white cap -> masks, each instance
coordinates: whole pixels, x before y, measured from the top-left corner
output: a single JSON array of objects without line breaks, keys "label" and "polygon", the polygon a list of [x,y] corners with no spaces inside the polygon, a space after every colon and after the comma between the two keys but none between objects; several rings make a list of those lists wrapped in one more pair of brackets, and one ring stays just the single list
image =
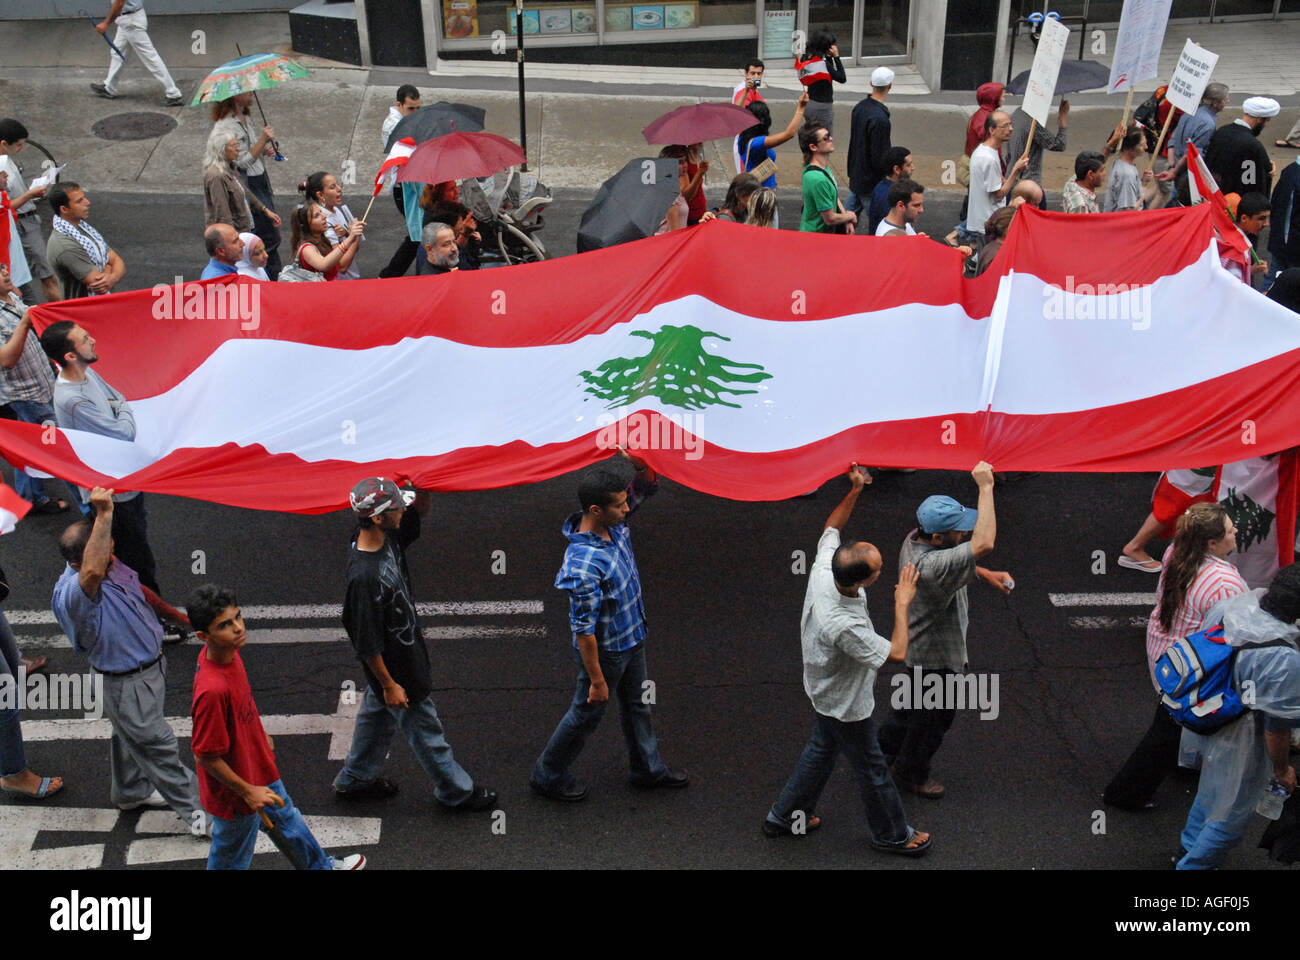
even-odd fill
[{"label": "white cap", "polygon": [[871,85],[876,88],[885,88],[891,86],[895,78],[895,74],[893,70],[884,66],[876,68],[872,73],[870,79]]},{"label": "white cap", "polygon": [[1243,111],[1245,115],[1260,118],[1270,118],[1278,115],[1280,111],[1280,105],[1275,99],[1257,96],[1248,98],[1243,102]]}]

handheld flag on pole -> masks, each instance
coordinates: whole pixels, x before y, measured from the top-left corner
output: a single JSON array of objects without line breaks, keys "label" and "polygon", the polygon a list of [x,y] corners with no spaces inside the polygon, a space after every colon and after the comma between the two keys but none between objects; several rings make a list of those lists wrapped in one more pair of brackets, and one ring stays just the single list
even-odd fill
[{"label": "handheld flag on pole", "polygon": [[381,191],[389,172],[406,165],[416,148],[416,144],[413,138],[408,137],[395,142],[376,174],[371,201],[361,219],[365,220],[374,201]]},{"label": "handheld flag on pole", "polygon": [[1249,240],[1234,221],[1225,198],[1219,186],[1194,143],[1188,141],[1187,146],[1187,166],[1189,173],[1189,191],[1193,206],[1203,201],[1208,201],[1212,211],[1214,227],[1220,243],[1230,251],[1229,258],[1240,263],[1244,268],[1250,258],[1258,265],[1259,261]]}]

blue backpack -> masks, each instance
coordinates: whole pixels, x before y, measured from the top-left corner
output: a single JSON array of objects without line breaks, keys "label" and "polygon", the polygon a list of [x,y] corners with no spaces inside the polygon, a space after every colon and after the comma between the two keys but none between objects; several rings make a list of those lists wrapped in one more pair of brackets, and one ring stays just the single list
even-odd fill
[{"label": "blue backpack", "polygon": [[[1211,734],[1249,710],[1233,685],[1233,671],[1237,649],[1227,644],[1222,626],[1216,626],[1191,635],[1170,645],[1155,664],[1155,678],[1162,692],[1161,701],[1177,724],[1198,733]],[[1291,644],[1281,639],[1250,645],[1251,649]]]}]

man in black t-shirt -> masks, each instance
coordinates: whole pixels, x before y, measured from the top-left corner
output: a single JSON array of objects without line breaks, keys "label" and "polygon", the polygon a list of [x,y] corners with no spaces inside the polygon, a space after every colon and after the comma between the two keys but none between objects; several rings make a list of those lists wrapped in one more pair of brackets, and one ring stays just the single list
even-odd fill
[{"label": "man in black t-shirt", "polygon": [[404,551],[420,534],[420,514],[428,509],[427,493],[415,511],[406,509],[417,495],[384,478],[367,478],[351,490],[350,503],[360,525],[349,551],[346,591],[342,619],[349,638],[364,668],[367,684],[355,723],[351,751],[333,785],[339,798],[384,798],[397,793],[397,785],[379,776],[395,730],[400,729],[434,784],[436,799],[444,806],[460,810],[485,810],[495,807],[497,792],[474,784],[468,773],[454,759],[435,708],[430,664],[414,601]]}]

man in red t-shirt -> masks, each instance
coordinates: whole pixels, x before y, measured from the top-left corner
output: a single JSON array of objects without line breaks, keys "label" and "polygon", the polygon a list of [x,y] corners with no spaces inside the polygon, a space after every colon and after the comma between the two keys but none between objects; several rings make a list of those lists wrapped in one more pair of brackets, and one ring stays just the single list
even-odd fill
[{"label": "man in red t-shirt", "polygon": [[207,864],[208,870],[249,868],[263,811],[280,831],[296,866],[304,863],[307,869],[355,870],[365,868],[365,857],[357,853],[341,860],[329,857],[317,842],[281,781],[273,754],[273,740],[264,732],[239,651],[246,641],[246,631],[234,593],[208,583],[192,593],[186,609],[198,638],[204,642],[193,684],[192,717],[193,723],[192,748],[196,759],[201,805],[212,818],[212,841]]}]

